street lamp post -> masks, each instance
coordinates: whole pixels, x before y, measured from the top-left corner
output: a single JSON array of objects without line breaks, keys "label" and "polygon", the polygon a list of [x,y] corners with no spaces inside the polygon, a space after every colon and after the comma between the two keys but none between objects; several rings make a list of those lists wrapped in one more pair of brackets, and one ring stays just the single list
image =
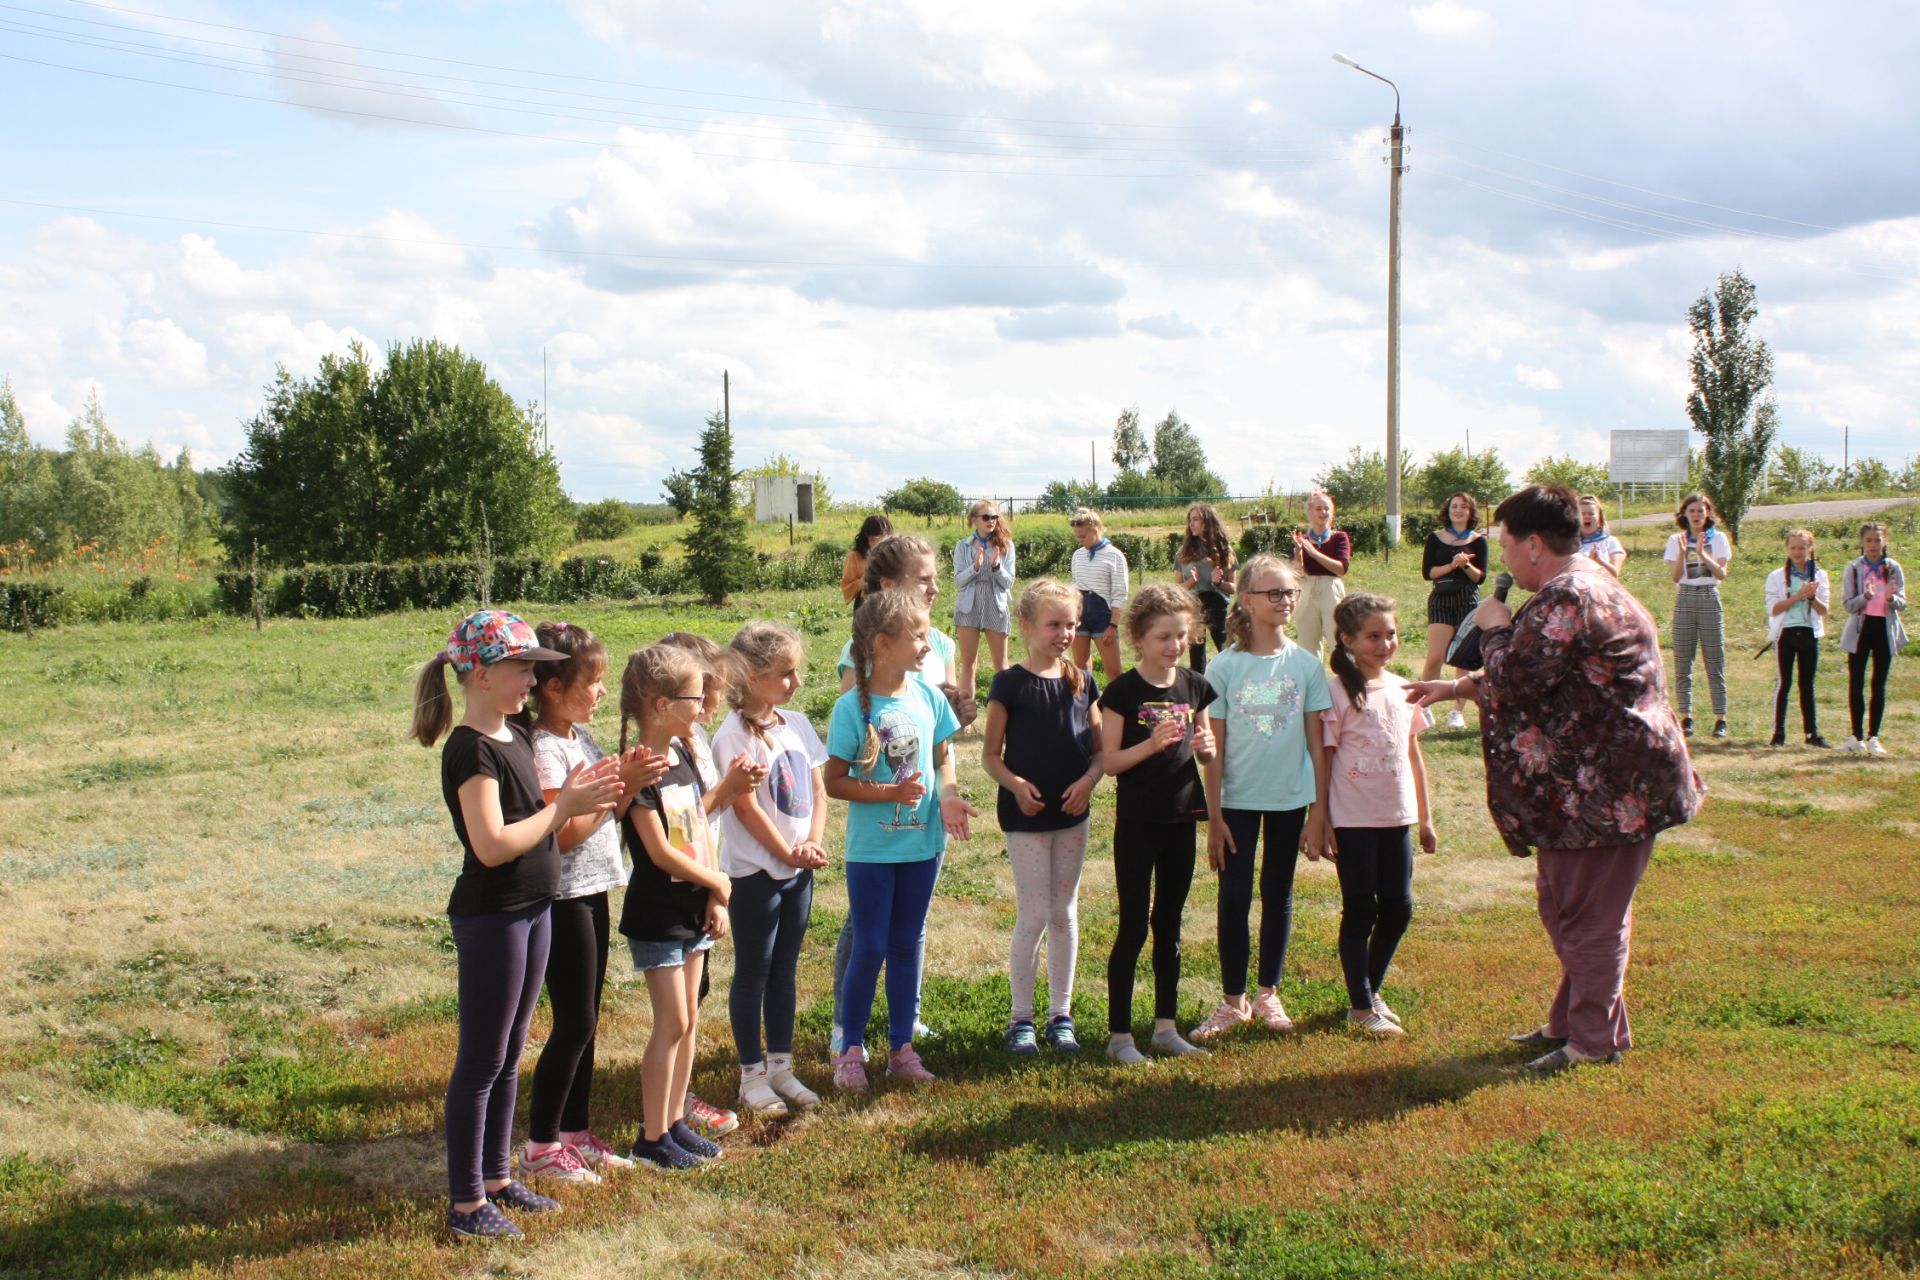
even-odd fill
[{"label": "street lamp post", "polygon": [[1334,53],[1333,60],[1388,85],[1395,94],[1395,110],[1390,133],[1390,203],[1388,285],[1386,469],[1386,518],[1388,546],[1398,546],[1401,532],[1401,470],[1399,456],[1399,336],[1401,187],[1404,170],[1404,129],[1401,121],[1399,88],[1392,81],[1365,68],[1344,54]]}]

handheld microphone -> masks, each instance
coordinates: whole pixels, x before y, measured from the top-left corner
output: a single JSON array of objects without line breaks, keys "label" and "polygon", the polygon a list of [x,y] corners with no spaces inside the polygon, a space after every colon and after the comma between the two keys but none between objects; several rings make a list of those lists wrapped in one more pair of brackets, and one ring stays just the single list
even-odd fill
[{"label": "handheld microphone", "polygon": [[[1470,617],[1458,630],[1445,660],[1448,666],[1464,671],[1478,671],[1485,665],[1481,653],[1480,628]],[[1492,595],[1494,600],[1504,603],[1515,581],[1510,573],[1503,571],[1496,576]]]}]

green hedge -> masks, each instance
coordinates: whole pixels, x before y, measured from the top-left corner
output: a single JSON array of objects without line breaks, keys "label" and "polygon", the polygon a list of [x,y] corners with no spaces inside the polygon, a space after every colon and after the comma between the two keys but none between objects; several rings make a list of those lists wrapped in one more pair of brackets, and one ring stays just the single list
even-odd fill
[{"label": "green hedge", "polygon": [[23,631],[56,624],[59,620],[59,612],[64,594],[63,588],[51,584],[21,581],[0,583],[0,617],[6,630]]},{"label": "green hedge", "polygon": [[[1294,549],[1293,536],[1296,528],[1305,528],[1288,524],[1249,526],[1242,534],[1238,542],[1239,557],[1242,562],[1257,554],[1272,554],[1291,559]],[[1348,532],[1354,555],[1379,555],[1386,549],[1386,524],[1384,515],[1367,513],[1345,513],[1334,523]],[[1437,523],[1432,513],[1417,512],[1402,514],[1400,551],[1417,555]]]}]

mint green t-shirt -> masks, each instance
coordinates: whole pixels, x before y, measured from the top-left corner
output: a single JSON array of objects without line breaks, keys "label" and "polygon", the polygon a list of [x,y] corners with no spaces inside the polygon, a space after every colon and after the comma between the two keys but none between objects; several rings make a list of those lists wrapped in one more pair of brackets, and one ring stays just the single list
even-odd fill
[{"label": "mint green t-shirt", "polygon": [[945,696],[923,679],[908,679],[899,697],[871,696],[871,723],[880,737],[879,754],[870,767],[862,770],[856,762],[863,753],[867,730],[857,689],[842,694],[833,707],[827,738],[828,756],[848,762],[851,777],[889,785],[904,771],[917,770],[926,791],[916,804],[848,802],[845,855],[848,862],[893,863],[920,861],[938,856],[945,849],[946,835],[939,809],[939,783],[933,761],[935,747],[958,733],[960,726]]},{"label": "mint green t-shirt", "polygon": [[1227,808],[1269,811],[1302,808],[1314,803],[1317,782],[1305,732],[1304,714],[1329,710],[1331,701],[1326,673],[1315,654],[1288,640],[1275,654],[1257,657],[1232,645],[1208,664],[1205,677],[1217,696],[1208,709],[1209,717],[1227,727],[1221,804]]}]

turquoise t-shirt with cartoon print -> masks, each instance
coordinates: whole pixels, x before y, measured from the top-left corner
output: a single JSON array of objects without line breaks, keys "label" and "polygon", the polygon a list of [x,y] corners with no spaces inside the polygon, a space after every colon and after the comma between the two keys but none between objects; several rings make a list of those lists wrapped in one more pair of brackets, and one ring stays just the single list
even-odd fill
[{"label": "turquoise t-shirt with cartoon print", "polygon": [[1326,673],[1315,654],[1288,640],[1273,655],[1257,656],[1231,646],[1208,664],[1205,676],[1217,699],[1208,709],[1209,718],[1224,722],[1227,731],[1221,801],[1224,808],[1270,811],[1308,807],[1315,800],[1316,782],[1305,729],[1304,714],[1327,711],[1332,704]]},{"label": "turquoise t-shirt with cartoon print", "polygon": [[827,739],[827,755],[848,762],[850,777],[890,785],[904,771],[917,770],[926,793],[915,804],[849,802],[844,856],[848,862],[891,863],[920,861],[938,856],[946,846],[946,834],[939,810],[939,782],[934,763],[934,748],[959,733],[959,723],[945,696],[921,679],[908,678],[899,697],[871,696],[871,722],[879,737],[879,756],[864,770],[856,763],[864,749],[867,728],[857,689],[842,694],[833,707]]}]

